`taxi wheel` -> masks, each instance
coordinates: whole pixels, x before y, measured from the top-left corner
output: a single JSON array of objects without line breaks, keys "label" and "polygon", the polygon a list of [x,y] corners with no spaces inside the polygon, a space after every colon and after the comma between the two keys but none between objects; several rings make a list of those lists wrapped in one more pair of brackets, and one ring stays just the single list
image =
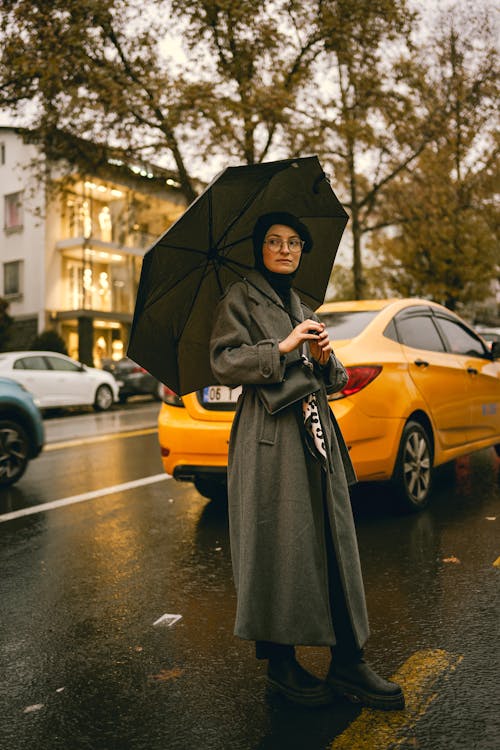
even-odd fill
[{"label": "taxi wheel", "polygon": [[113,395],[112,391],[110,387],[106,385],[100,385],[97,389],[95,396],[94,407],[95,411],[106,411],[112,406],[113,402]]},{"label": "taxi wheel", "polygon": [[401,438],[398,455],[392,479],[393,484],[396,490],[398,503],[401,509],[407,511],[417,511],[422,509],[428,504],[432,486],[432,473],[433,457],[431,441],[427,432],[419,422],[409,421],[405,426]]},{"label": "taxi wheel", "polygon": [[202,496],[217,502],[227,502],[227,484],[222,480],[199,478],[195,478],[194,483],[196,489]]}]

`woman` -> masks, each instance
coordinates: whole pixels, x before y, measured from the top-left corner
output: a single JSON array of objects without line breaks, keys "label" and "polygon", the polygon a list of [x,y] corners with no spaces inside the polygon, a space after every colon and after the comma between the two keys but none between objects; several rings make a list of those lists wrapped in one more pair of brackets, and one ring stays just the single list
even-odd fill
[{"label": "woman", "polygon": [[[268,685],[291,700],[306,705],[322,705],[330,701],[334,693],[346,693],[375,708],[402,708],[405,702],[400,687],[377,676],[363,660],[363,647],[370,633],[348,487],[356,479],[343,439],[328,404],[327,394],[344,388],[348,373],[332,353],[326,328],[291,288],[303,254],[312,251],[312,239],[306,226],[290,213],[276,212],[260,216],[253,230],[255,270],[229,287],[217,308],[211,342],[212,371],[222,384],[243,386],[231,432],[228,468],[228,496],[232,562],[237,593],[236,636],[256,641],[256,658],[268,660]],[[264,387],[281,382],[288,367],[298,360],[304,347],[308,347],[314,371],[320,382],[320,391],[272,415],[265,409],[258,392]],[[299,645],[329,645],[333,657],[325,682],[308,672],[296,660],[294,646]]]}]

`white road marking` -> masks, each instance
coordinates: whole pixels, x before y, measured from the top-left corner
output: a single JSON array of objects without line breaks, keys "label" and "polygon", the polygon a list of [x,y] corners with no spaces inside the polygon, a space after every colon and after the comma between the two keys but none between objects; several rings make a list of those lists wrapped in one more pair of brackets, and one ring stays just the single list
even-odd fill
[{"label": "white road marking", "polygon": [[4,522],[21,517],[35,514],[77,503],[86,501],[116,493],[159,482],[171,478],[169,474],[163,473],[146,477],[120,484],[81,494],[26,508],[0,515],[0,522]]},{"label": "white road marking", "polygon": [[98,436],[95,435],[84,438],[70,439],[58,442],[50,442],[45,444],[43,451],[45,453],[49,451],[59,450],[67,448],[78,447],[83,445],[119,439],[153,434],[158,432],[157,428],[147,428],[145,429],[139,429],[106,434]]},{"label": "white road marking", "polygon": [[25,714],[31,713],[39,710],[43,708],[45,704],[34,704],[25,708],[23,712]]},{"label": "white road marking", "polygon": [[153,626],[157,626],[161,625],[164,626],[171,627],[178,621],[183,618],[181,614],[172,614],[166,613],[156,620],[153,624]]}]

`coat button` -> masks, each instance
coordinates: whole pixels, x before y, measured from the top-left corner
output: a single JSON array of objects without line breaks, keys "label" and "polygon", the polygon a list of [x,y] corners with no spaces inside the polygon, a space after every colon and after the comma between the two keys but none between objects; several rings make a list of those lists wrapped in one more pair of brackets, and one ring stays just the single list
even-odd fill
[{"label": "coat button", "polygon": [[265,365],[262,369],[262,373],[265,377],[269,377],[271,374],[271,368],[267,365]]}]

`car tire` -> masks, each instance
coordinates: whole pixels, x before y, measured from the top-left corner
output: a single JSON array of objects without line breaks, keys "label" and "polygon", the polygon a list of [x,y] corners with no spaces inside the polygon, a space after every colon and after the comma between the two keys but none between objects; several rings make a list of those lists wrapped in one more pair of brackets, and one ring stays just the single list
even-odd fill
[{"label": "car tire", "polygon": [[217,502],[227,502],[227,484],[223,480],[200,478],[194,478],[194,484],[196,489],[202,496]]},{"label": "car tire", "polygon": [[25,430],[20,424],[11,420],[0,420],[0,487],[5,487],[11,485],[20,479],[24,473],[28,464],[30,452],[30,443]]},{"label": "car tire", "polygon": [[112,406],[113,402],[113,395],[112,391],[110,387],[106,385],[100,385],[97,389],[95,396],[94,407],[95,411],[106,411]]},{"label": "car tire", "polygon": [[401,438],[398,453],[392,478],[392,483],[396,493],[396,497],[399,508],[406,512],[415,512],[421,510],[428,504],[432,488],[432,474],[433,456],[432,443],[427,431],[420,423],[410,420],[405,425]]}]

